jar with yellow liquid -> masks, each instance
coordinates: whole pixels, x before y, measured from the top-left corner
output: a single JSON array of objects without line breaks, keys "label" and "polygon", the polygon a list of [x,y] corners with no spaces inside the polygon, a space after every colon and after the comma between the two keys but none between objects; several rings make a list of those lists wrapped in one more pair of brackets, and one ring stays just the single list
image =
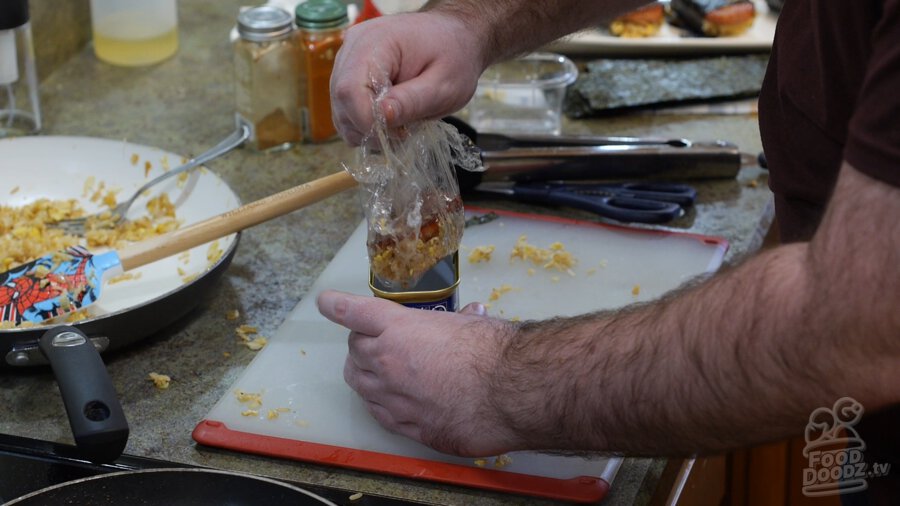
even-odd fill
[{"label": "jar with yellow liquid", "polygon": [[94,49],[97,57],[101,60],[115,65],[126,66],[138,66],[149,65],[160,62],[172,56],[178,48],[177,17],[177,9],[176,0],[91,0],[91,11]]}]

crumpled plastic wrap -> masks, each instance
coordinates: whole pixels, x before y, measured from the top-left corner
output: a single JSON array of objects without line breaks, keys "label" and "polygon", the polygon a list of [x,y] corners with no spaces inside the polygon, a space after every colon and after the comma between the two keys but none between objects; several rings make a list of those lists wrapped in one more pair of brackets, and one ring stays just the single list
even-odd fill
[{"label": "crumpled plastic wrap", "polygon": [[401,291],[414,287],[424,274],[442,259],[458,250],[463,233],[465,217],[455,172],[457,168],[473,171],[484,170],[477,149],[451,125],[438,120],[417,122],[406,126],[400,131],[389,131],[379,104],[390,85],[377,85],[373,106],[375,121],[372,131],[368,133],[360,148],[360,163],[348,170],[361,185],[368,228],[367,246],[372,275],[386,288]]}]

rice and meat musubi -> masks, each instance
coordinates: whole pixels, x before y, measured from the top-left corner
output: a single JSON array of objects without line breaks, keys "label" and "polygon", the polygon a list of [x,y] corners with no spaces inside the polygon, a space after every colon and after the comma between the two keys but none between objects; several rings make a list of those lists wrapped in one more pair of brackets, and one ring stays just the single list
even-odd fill
[{"label": "rice and meat musubi", "polygon": [[628,12],[613,19],[609,26],[610,33],[616,36],[627,38],[636,38],[649,37],[657,34],[665,20],[664,4],[656,2]]},{"label": "rice and meat musubi", "polygon": [[670,8],[677,21],[696,33],[712,37],[741,35],[752,25],[756,15],[756,10],[752,1],[748,0],[671,0]]}]

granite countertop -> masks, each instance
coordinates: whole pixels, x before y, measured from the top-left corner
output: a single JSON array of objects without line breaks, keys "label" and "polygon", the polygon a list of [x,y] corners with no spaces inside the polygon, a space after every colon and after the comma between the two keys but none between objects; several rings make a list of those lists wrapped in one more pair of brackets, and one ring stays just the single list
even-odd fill
[{"label": "granite countertop", "polygon": [[[127,454],[189,464],[248,472],[278,478],[442,504],[552,504],[547,501],[236,453],[198,446],[191,439],[191,430],[225,393],[255,354],[236,342],[235,323],[224,318],[229,310],[240,309],[242,322],[259,327],[260,334],[271,336],[364,216],[356,192],[350,191],[244,232],[234,260],[221,281],[197,309],[175,325],[124,350],[104,357],[131,426]],[[89,44],[43,78],[41,93],[46,135],[77,135],[127,140],[184,155],[200,153],[234,130],[232,51],[227,37],[242,1],[179,1],[180,47],[176,57],[151,67],[119,68],[97,61]],[[665,228],[724,237],[731,245],[725,261],[733,261],[757,248],[772,216],[764,170],[745,166],[736,180],[698,183],[699,201],[692,212]],[[302,145],[282,153],[260,154],[242,148],[208,164],[246,203],[342,169],[340,164],[354,162],[355,150],[337,141],[318,145]],[[0,377],[0,402],[9,407],[0,421],[0,433],[64,443],[73,441],[54,377],[47,368],[4,372]],[[729,139],[753,155],[762,149],[754,116],[630,116],[564,122],[564,132]],[[605,504],[646,504],[667,461],[660,459],[626,459]],[[158,391],[146,377],[150,371],[164,372],[172,377],[171,388]],[[556,210],[557,214],[598,221],[586,213]],[[478,201],[479,205],[519,209],[525,206]]]}]

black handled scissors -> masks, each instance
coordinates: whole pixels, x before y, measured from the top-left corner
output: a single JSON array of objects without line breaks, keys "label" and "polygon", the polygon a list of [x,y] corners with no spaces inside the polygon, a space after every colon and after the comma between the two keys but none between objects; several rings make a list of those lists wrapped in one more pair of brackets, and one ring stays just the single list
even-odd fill
[{"label": "black handled scissors", "polygon": [[684,213],[684,208],[692,205],[696,198],[696,190],[687,185],[671,183],[632,183],[608,184],[553,182],[533,182],[529,183],[482,183],[475,190],[506,195],[514,199],[543,204],[553,204],[577,208],[596,213],[602,216],[624,222],[651,223],[664,223],[680,216]]}]

